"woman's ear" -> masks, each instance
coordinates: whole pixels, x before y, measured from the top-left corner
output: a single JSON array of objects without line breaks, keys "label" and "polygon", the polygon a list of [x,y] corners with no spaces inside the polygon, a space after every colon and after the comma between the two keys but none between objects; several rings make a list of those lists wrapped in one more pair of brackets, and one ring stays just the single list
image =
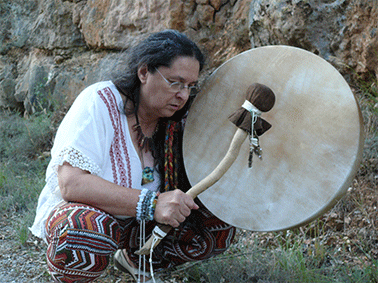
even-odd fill
[{"label": "woman's ear", "polygon": [[138,76],[142,84],[144,84],[147,80],[148,72],[148,68],[146,64],[142,65],[138,68]]}]

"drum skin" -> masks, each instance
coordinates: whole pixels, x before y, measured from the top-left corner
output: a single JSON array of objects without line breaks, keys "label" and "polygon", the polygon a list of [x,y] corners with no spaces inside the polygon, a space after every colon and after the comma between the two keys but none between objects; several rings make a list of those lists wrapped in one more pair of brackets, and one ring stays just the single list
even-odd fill
[{"label": "drum skin", "polygon": [[211,212],[224,221],[239,228],[255,231],[277,231],[289,229],[306,224],[328,211],[346,192],[358,169],[362,158],[363,142],[363,129],[361,113],[356,100],[346,81],[333,66],[320,57],[302,49],[286,46],[267,46],[249,50],[232,58],[219,67],[205,82],[190,111],[185,128],[183,148],[184,162],[189,180],[193,186],[213,171],[222,159],[236,130],[236,126],[228,120],[228,116],[234,112],[243,104],[248,86],[253,83],[265,84],[273,90],[276,96],[276,102],[273,109],[260,116],[272,124],[272,128],[259,138],[263,152],[263,160],[253,157],[253,167],[248,169],[249,141],[245,141],[235,162],[219,181],[200,195],[199,198]]}]

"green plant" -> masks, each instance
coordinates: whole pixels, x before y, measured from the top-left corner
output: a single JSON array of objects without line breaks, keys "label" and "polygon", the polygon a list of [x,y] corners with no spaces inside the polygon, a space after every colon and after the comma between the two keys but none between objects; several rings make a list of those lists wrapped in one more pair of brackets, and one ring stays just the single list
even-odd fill
[{"label": "green plant", "polygon": [[5,173],[2,168],[2,166],[0,163],[0,192],[3,189],[6,184],[6,178]]},{"label": "green plant", "polygon": [[51,114],[46,114],[42,113],[26,118],[21,117],[18,113],[1,112],[0,131],[0,161],[11,160],[19,162],[24,162],[30,159],[32,160],[41,155],[43,151],[48,150],[51,145],[51,142],[54,129],[51,122]]},{"label": "green plant", "polygon": [[21,245],[25,245],[26,241],[27,241],[29,236],[29,232],[28,227],[26,223],[21,223],[17,228],[18,235],[19,241]]},{"label": "green plant", "polygon": [[28,228],[31,224],[33,220],[37,203],[38,196],[44,185],[44,175],[49,159],[44,152],[49,151],[54,130],[51,120],[51,114],[45,113],[40,113],[27,117],[23,117],[17,113],[12,113],[3,110],[0,114],[0,207],[1,211],[10,215],[16,212],[24,216],[18,221],[13,222],[13,228],[17,233],[18,238],[21,245],[25,244],[29,236],[29,232]]},{"label": "green plant", "polygon": [[373,113],[378,114],[378,88],[377,79],[370,76],[369,80],[365,81],[364,81],[360,84],[363,95],[365,95],[368,100],[369,106],[370,109]]},{"label": "green plant", "polygon": [[32,113],[39,113],[41,112],[48,113],[58,109],[61,103],[53,95],[51,86],[48,83],[48,78],[44,77],[39,82],[34,85],[31,99]]}]

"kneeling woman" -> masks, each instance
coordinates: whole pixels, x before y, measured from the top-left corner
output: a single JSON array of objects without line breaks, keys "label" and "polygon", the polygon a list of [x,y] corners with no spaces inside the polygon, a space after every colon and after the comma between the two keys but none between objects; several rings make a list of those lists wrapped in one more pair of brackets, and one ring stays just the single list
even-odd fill
[{"label": "kneeling woman", "polygon": [[153,271],[158,271],[190,261],[205,259],[225,251],[234,237],[235,229],[219,220],[199,203],[184,193],[190,186],[183,169],[181,151],[184,117],[197,90],[198,75],[204,64],[204,58],[198,47],[184,35],[176,31],[168,30],[150,35],[130,51],[129,60],[123,75],[112,81],[100,82],[86,88],[77,98],[63,120],[57,132],[52,151],[52,158],[46,173],[46,185],[39,198],[36,218],[31,231],[48,242],[47,261],[50,273],[57,282],[89,282],[99,277],[109,264],[110,256],[115,253],[115,263],[119,269],[130,272],[136,280],[139,267],[145,264],[134,253],[139,249],[140,235],[140,223],[146,223],[146,238],[158,222],[176,228],[155,248],[152,258]]}]

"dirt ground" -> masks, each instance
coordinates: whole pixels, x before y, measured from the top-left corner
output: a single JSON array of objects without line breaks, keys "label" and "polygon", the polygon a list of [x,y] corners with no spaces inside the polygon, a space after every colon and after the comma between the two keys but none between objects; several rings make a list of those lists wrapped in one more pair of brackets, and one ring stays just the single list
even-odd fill
[{"label": "dirt ground", "polygon": [[[317,221],[300,228],[307,240],[303,240],[309,249],[313,246],[315,237],[328,247],[333,247],[338,253],[339,264],[362,265],[373,260],[378,260],[378,203],[377,182],[366,181],[356,179],[344,197],[338,202],[334,208]],[[0,220],[0,282],[9,283],[37,282],[39,283],[52,282],[46,270],[45,256],[46,246],[44,242],[37,238],[30,235],[25,245],[20,245],[19,232],[12,228],[12,224],[22,215],[12,214],[14,215],[2,214]],[[118,271],[113,266],[108,268],[105,274],[95,282],[133,282],[129,276]],[[256,237],[261,244],[266,246],[269,240],[274,247],[274,235],[270,233],[259,234],[250,232],[242,234],[250,239]],[[320,235],[310,235],[315,230],[310,226],[321,225]],[[180,282],[180,279],[170,279],[165,282]],[[372,180],[378,177],[374,175]]]}]

